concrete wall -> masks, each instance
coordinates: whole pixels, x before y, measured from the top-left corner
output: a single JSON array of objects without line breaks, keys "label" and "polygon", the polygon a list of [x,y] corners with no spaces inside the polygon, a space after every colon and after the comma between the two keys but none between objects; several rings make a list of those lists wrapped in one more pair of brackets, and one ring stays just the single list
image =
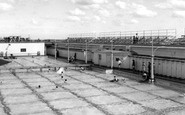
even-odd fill
[{"label": "concrete wall", "polygon": [[[164,47],[158,48],[161,46],[159,46],[155,53],[155,56],[169,57],[172,58],[185,58],[185,47]],[[141,55],[151,55],[152,51],[152,50],[151,46],[132,46],[131,45],[130,50],[135,52]],[[158,47],[154,47],[154,49],[156,48]]]},{"label": "concrete wall", "polygon": [[[76,52],[76,56],[77,60],[84,60],[85,62],[85,58],[84,53],[83,51],[79,51],[69,50],[69,57],[72,56],[73,57]],[[68,58],[68,50],[62,49],[57,49],[59,52],[59,56],[64,58]],[[54,57],[55,53],[55,49],[53,48],[47,48],[47,55],[53,55]],[[88,52],[87,55],[87,59],[88,61],[92,61],[93,56],[91,55],[94,55],[90,52]]]},{"label": "concrete wall", "polygon": [[[45,55],[45,43],[0,43],[0,52],[3,53],[4,56],[6,52],[7,51],[7,55],[10,56],[8,55],[13,54],[15,56],[24,56],[33,55],[37,55],[38,52],[40,52],[40,55]],[[21,49],[24,48],[26,49],[26,52],[21,52]],[[9,48],[8,46],[9,44]],[[6,49],[7,47],[7,50]]]},{"label": "concrete wall", "polygon": [[[185,79],[185,61],[183,60],[176,60],[164,59],[156,58],[154,61],[154,73],[160,75],[179,78]],[[132,64],[131,60],[135,60],[136,64],[136,70],[141,71],[142,71],[142,62],[145,62],[146,71],[148,71],[148,62],[151,62],[151,59],[146,57],[129,57],[130,59],[130,65],[132,65]],[[130,68],[131,70],[131,67]]]}]

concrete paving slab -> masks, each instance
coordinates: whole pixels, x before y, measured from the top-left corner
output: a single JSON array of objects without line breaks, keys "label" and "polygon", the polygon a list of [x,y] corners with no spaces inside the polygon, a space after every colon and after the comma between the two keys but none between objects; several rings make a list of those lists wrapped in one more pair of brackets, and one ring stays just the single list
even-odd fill
[{"label": "concrete paving slab", "polygon": [[54,112],[50,111],[45,111],[43,112],[38,112],[27,114],[28,115],[56,115]]},{"label": "concrete paving slab", "polygon": [[136,81],[130,80],[125,80],[124,85],[132,86],[141,85],[142,85],[142,84]]},{"label": "concrete paving slab", "polygon": [[168,115],[185,115],[185,109],[182,110],[172,111],[164,114]]},{"label": "concrete paving slab", "polygon": [[90,105],[86,102],[79,99],[74,99],[76,98],[72,99],[64,99],[53,101],[48,102],[55,108],[60,110],[65,109],[75,108],[88,106]]},{"label": "concrete paving slab", "polygon": [[106,90],[110,92],[117,93],[127,93],[136,92],[139,90],[135,90],[135,89],[123,86],[119,86],[121,87],[103,87],[102,89]]},{"label": "concrete paving slab", "polygon": [[69,109],[61,111],[63,115],[106,115],[94,107],[89,106],[87,107],[83,107],[79,108]]},{"label": "concrete paving slab", "polygon": [[2,73],[4,74],[0,74],[0,80],[15,80],[15,77],[11,74],[7,73],[9,74]]},{"label": "concrete paving slab", "polygon": [[81,83],[82,84],[74,84],[64,85],[64,87],[69,89],[72,90],[80,90],[89,89],[93,89],[93,87],[92,86]]},{"label": "concrete paving slab", "polygon": [[70,76],[79,76],[83,74],[77,71],[69,70],[64,73]]},{"label": "concrete paving slab", "polygon": [[81,82],[73,79],[68,79],[67,77],[67,83],[70,84],[81,84]]},{"label": "concrete paving slab", "polygon": [[25,85],[21,84],[22,83],[18,83],[14,84],[16,83],[12,84],[6,83],[7,84],[3,83],[0,85],[0,89],[6,89],[19,88],[25,88]]},{"label": "concrete paving slab", "polygon": [[44,98],[45,99],[50,101],[53,100],[59,100],[65,98],[78,98],[76,96],[69,92],[50,92],[46,93],[41,93],[41,94]]},{"label": "concrete paving slab", "polygon": [[105,92],[97,89],[88,89],[86,90],[78,90],[72,91],[83,97],[96,96],[105,95],[109,94]]},{"label": "concrete paving slab", "polygon": [[0,107],[0,115],[7,115],[4,111],[2,107]]},{"label": "concrete paving slab", "polygon": [[59,87],[58,89],[57,87],[57,90],[55,85],[51,86],[41,86],[41,88],[35,88],[35,90],[39,93],[43,93],[52,92],[56,92],[60,91],[61,92],[65,92],[67,90],[63,90],[65,89]]},{"label": "concrete paving slab", "polygon": [[101,82],[95,82],[89,83],[99,88],[106,87],[120,87],[120,85],[118,84],[105,81]]},{"label": "concrete paving slab", "polygon": [[21,81],[20,81],[16,79],[17,80],[4,80],[2,81],[2,85],[7,85],[11,84],[17,86],[15,85],[21,84]]},{"label": "concrete paving slab", "polygon": [[71,77],[76,78],[82,80],[96,79],[95,78],[94,76],[87,75],[82,73],[81,75],[74,75]]},{"label": "concrete paving slab", "polygon": [[111,105],[103,105],[102,107],[106,110],[110,112],[111,114],[115,115],[119,115],[130,114],[128,115],[133,114],[138,114],[142,113],[146,111],[144,108],[137,104],[130,103],[126,102],[128,103],[117,104]]},{"label": "concrete paving slab", "polygon": [[98,74],[96,75],[95,73],[96,76],[101,78],[109,80],[113,79],[113,76],[115,75],[103,74]]},{"label": "concrete paving slab", "polygon": [[45,83],[49,81],[45,79],[40,77],[41,78],[32,79],[34,78],[24,79],[22,80],[25,81],[29,83],[31,83],[34,82],[32,83],[39,82],[45,82]]},{"label": "concrete paving slab", "polygon": [[132,86],[132,87],[142,91],[156,90],[163,90],[164,88],[159,87],[152,84],[140,84],[142,85],[138,85],[134,86],[136,85]]},{"label": "concrete paving slab", "polygon": [[27,72],[29,73],[16,73],[16,75],[23,79],[27,79],[25,78],[31,79],[35,79],[40,78],[40,76],[32,72]]},{"label": "concrete paving slab", "polygon": [[142,92],[136,91],[138,92],[126,93],[127,94],[123,93],[119,93],[116,95],[119,95],[121,97],[126,98],[130,100],[132,100],[138,102],[138,101],[151,100],[157,98],[157,96],[152,95]]},{"label": "concrete paving slab", "polygon": [[179,96],[177,97],[173,97],[169,98],[177,102],[185,104],[185,96]]},{"label": "concrete paving slab", "polygon": [[167,98],[172,97],[178,97],[182,95],[182,94],[179,93],[171,90],[163,89],[165,90],[159,90],[147,91],[155,95],[160,96],[165,98],[169,97]]},{"label": "concrete paving slab", "polygon": [[98,104],[108,104],[119,103],[123,103],[127,102],[127,101],[111,95],[99,95],[101,96],[89,97],[85,98],[93,103]]},{"label": "concrete paving slab", "polygon": [[101,74],[98,72],[86,70],[85,72],[84,70],[84,73],[96,75],[97,75]]},{"label": "concrete paving slab", "polygon": [[151,100],[141,101],[140,103],[144,106],[159,110],[167,109],[168,108],[179,107],[183,106],[180,104],[169,100],[163,99],[155,99]]},{"label": "concrete paving slab", "polygon": [[81,81],[83,81],[87,83],[98,82],[104,82],[105,80],[99,78],[95,78],[93,79],[81,79]]},{"label": "concrete paving slab", "polygon": [[24,115],[33,113],[37,112],[50,111],[51,111],[49,107],[45,104],[41,102],[34,102],[36,103],[23,104],[9,105],[9,106],[11,110],[11,114],[13,115],[24,114]]},{"label": "concrete paving slab", "polygon": [[11,71],[7,70],[0,70],[0,73],[9,73]]},{"label": "concrete paving slab", "polygon": [[19,95],[31,94],[32,92],[32,91],[26,88],[21,89],[17,89],[16,88],[12,89],[1,89],[1,92],[4,97],[6,96]]},{"label": "concrete paving slab", "polygon": [[30,95],[26,95],[12,96],[6,96],[4,99],[4,101],[8,104],[14,104],[27,103],[39,101],[37,97],[35,95],[31,94]]},{"label": "concrete paving slab", "polygon": [[38,82],[40,81],[36,82],[27,82],[27,84],[33,87],[38,87],[38,85],[41,85],[41,87],[47,87],[56,86],[54,84],[46,80],[46,81],[43,82],[43,81]]}]

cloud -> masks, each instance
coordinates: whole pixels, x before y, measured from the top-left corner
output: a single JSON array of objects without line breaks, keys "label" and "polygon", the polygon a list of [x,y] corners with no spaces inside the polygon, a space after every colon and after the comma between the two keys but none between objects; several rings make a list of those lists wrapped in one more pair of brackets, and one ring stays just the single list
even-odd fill
[{"label": "cloud", "polygon": [[99,4],[108,3],[108,1],[106,0],[70,0],[73,2],[71,3],[82,5],[86,5]]},{"label": "cloud", "polygon": [[101,4],[108,3],[108,1],[106,0],[92,0],[94,4]]},{"label": "cloud", "polygon": [[66,21],[73,22],[76,21],[74,22],[78,21],[81,21],[81,18],[77,16],[68,16],[65,20]]},{"label": "cloud", "polygon": [[185,1],[183,0],[169,0],[169,1],[161,3],[156,4],[155,6],[162,9],[166,9],[171,10],[172,14],[172,17],[181,18],[185,18]]},{"label": "cloud", "polygon": [[155,7],[162,9],[165,9],[172,8],[172,5],[169,3],[158,3],[160,4],[156,4]]},{"label": "cloud", "polygon": [[174,7],[178,9],[185,9],[185,1],[183,0],[170,0],[170,4]]},{"label": "cloud", "polygon": [[101,16],[108,17],[110,16],[110,12],[108,10],[104,9],[101,9],[98,11]]},{"label": "cloud", "polygon": [[185,18],[185,11],[173,11],[173,12],[172,16],[175,17]]},{"label": "cloud", "polygon": [[16,1],[14,0],[6,0],[9,2],[14,3]]},{"label": "cloud", "polygon": [[11,4],[5,3],[0,3],[0,10],[7,11],[13,9],[13,6]]},{"label": "cloud", "polygon": [[135,19],[134,19],[130,20],[131,25],[132,24],[136,24],[140,22],[139,21]]},{"label": "cloud", "polygon": [[33,18],[31,21],[31,24],[35,25],[39,25],[39,21]]},{"label": "cloud", "polygon": [[98,16],[94,16],[95,20],[97,21],[101,21],[101,18]]},{"label": "cloud", "polygon": [[117,6],[122,9],[125,9],[126,7],[126,3],[121,1],[116,1],[115,5],[116,3],[116,7]]},{"label": "cloud", "polygon": [[185,1],[183,0],[169,0],[169,1],[161,3],[156,4],[155,6],[162,9],[175,9],[173,10],[181,9],[185,9]]},{"label": "cloud", "polygon": [[157,12],[155,12],[146,8],[145,6],[138,4],[133,3],[132,6],[134,8],[133,13],[135,16],[144,17],[153,17],[157,15]]},{"label": "cloud", "polygon": [[85,15],[85,12],[81,10],[78,8],[74,9],[76,10],[70,11],[71,16],[72,15]]}]

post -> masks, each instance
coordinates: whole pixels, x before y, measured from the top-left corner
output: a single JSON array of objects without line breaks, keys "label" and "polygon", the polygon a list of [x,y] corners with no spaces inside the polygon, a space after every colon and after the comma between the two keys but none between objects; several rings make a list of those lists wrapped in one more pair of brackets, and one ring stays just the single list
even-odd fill
[{"label": "post", "polygon": [[153,44],[153,37],[151,35],[152,39],[152,51],[151,64],[151,83],[154,83],[154,69],[153,66],[154,68],[153,62],[154,64],[154,57]]},{"label": "post", "polygon": [[69,62],[69,38],[67,39],[68,41],[68,64]]},{"label": "post", "polygon": [[111,69],[113,69],[113,40],[111,40]]},{"label": "post", "polygon": [[57,49],[56,38],[55,41],[55,60],[57,57]]},{"label": "post", "polygon": [[87,63],[87,38],[86,40],[86,51],[85,60],[86,65]]}]

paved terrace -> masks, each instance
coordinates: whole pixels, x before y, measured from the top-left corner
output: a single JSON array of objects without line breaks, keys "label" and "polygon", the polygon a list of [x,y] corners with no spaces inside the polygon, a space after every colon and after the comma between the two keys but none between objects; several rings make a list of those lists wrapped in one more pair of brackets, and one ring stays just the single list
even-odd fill
[{"label": "paved terrace", "polygon": [[[0,85],[0,115],[123,115],[127,114],[150,115],[158,115],[162,114],[171,115],[185,115],[185,97],[181,93],[153,85],[141,83],[126,78],[127,76],[132,74],[125,74],[118,77],[121,79],[125,78],[126,81],[121,80],[117,83],[109,82],[113,77],[102,72],[89,71],[87,70],[82,72],[68,69],[64,78],[68,80],[65,83],[64,80],[57,76],[56,72],[50,71],[47,70],[43,72],[36,71],[24,72],[27,70],[22,70],[13,75],[9,72],[2,72],[0,75],[0,81],[2,82]],[[35,66],[54,65],[67,65],[67,63],[47,58],[48,57],[37,57],[33,58],[29,57],[22,57],[11,61],[13,62],[1,67],[0,68],[16,67],[27,66]],[[39,84],[42,88],[37,88]]]}]

